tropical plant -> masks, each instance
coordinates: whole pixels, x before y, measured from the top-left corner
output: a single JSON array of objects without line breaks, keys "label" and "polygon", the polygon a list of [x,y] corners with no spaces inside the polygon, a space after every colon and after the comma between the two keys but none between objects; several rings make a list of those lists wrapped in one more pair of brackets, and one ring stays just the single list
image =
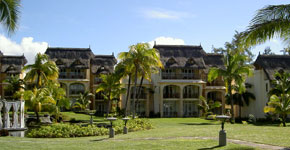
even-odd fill
[{"label": "tropical plant", "polygon": [[125,90],[122,86],[120,82],[120,80],[119,76],[114,74],[110,74],[106,75],[103,74],[101,75],[102,83],[99,84],[96,90],[97,93],[102,91],[104,93],[103,97],[104,95],[105,100],[107,100],[107,105],[108,103],[106,115],[108,118],[109,113],[111,109],[111,100],[120,96],[120,92],[121,93],[125,92]]},{"label": "tropical plant", "polygon": [[212,110],[216,108],[217,108],[221,107],[221,103],[218,101],[214,101],[209,99],[207,100],[202,96],[199,97],[199,98],[201,102],[198,106],[200,110],[202,110],[203,117],[207,117],[207,115],[213,114]]},{"label": "tropical plant", "polygon": [[25,83],[24,80],[20,79],[19,76],[20,75],[13,76],[13,75],[9,78],[4,80],[4,82],[8,83],[7,87],[6,85],[5,88],[5,96],[7,92],[8,94],[9,92],[10,97],[11,95],[12,97],[17,99],[20,98],[19,94],[17,94],[17,92],[24,88]]},{"label": "tropical plant", "polygon": [[246,90],[241,92],[241,94],[238,90],[238,87],[234,87],[235,90],[236,88],[236,93],[233,94],[233,98],[234,104],[239,106],[239,116],[241,119],[241,112],[242,112],[241,108],[246,105],[247,106],[249,106],[251,98],[253,100],[255,100],[255,95],[252,93]]},{"label": "tropical plant", "polygon": [[90,100],[93,96],[93,94],[87,91],[86,92],[82,93],[84,94],[80,93],[78,98],[77,98],[75,103],[73,104],[73,108],[79,108],[80,110],[84,110],[88,108],[88,106],[91,102],[91,100]]},{"label": "tropical plant", "polygon": [[273,82],[274,88],[268,93],[271,94],[270,101],[268,102],[268,106],[265,106],[264,108],[264,112],[266,113],[271,112],[275,114],[278,114],[282,122],[284,127],[286,127],[286,119],[288,114],[289,116],[290,112],[290,73],[289,73],[281,71],[275,73],[276,80]]},{"label": "tropical plant", "polygon": [[[130,46],[130,48],[129,52],[123,52],[119,54],[119,58],[124,59],[125,59],[132,64],[133,64],[135,73],[134,76],[134,80],[133,101],[133,119],[135,118],[136,106],[136,97],[138,102],[138,98],[141,93],[141,90],[144,78],[150,81],[151,79],[151,74],[159,71],[159,69],[163,67],[162,62],[161,64],[159,52],[155,49],[151,49],[149,44],[147,43],[138,43],[135,45]],[[138,75],[141,76],[140,86],[139,87],[137,92],[137,83]]]},{"label": "tropical plant", "polygon": [[48,56],[45,54],[38,53],[35,58],[35,63],[33,64],[28,65],[23,68],[26,71],[28,71],[24,79],[25,81],[33,83],[35,86],[35,88],[39,88],[45,85],[46,85],[49,80],[56,81],[58,77],[58,68],[55,63],[55,62],[49,60]]},{"label": "tropical plant", "polygon": [[254,45],[265,43],[266,41],[271,39],[275,37],[282,39],[285,43],[289,44],[290,42],[290,4],[285,4],[287,5],[270,5],[263,8],[257,11],[256,15],[254,17],[250,22],[250,24],[248,28],[244,33],[243,31],[243,44],[248,47],[249,46],[256,46]]},{"label": "tropical plant", "polygon": [[[210,69],[210,71],[208,75],[208,81],[210,82],[214,80],[220,76],[223,77],[225,84],[227,87],[227,95],[229,95],[229,97],[231,105],[231,114],[234,114],[234,109],[233,96],[232,92],[233,90],[232,85],[233,83],[239,86],[238,92],[242,92],[246,90],[245,89],[244,83],[247,76],[251,75],[251,66],[247,64],[246,65],[247,57],[239,52],[239,49],[231,49],[230,47],[226,49],[228,50],[224,56],[224,68],[218,68],[214,67]],[[232,120],[234,119],[234,115],[232,115]]]},{"label": "tropical plant", "polygon": [[[36,89],[36,88],[32,90],[27,90],[22,92],[23,97],[26,102],[25,104],[27,108],[34,111],[36,115],[38,123],[40,121],[39,116],[39,112],[43,111],[42,110],[42,106],[46,106],[44,107],[49,108],[52,106],[55,106],[56,102],[50,94],[49,90],[48,88],[44,88]],[[51,110],[54,108],[50,109]]]},{"label": "tropical plant", "polygon": [[1,23],[7,28],[8,32],[8,33],[12,33],[16,30],[19,16],[20,0],[0,0],[0,23]]}]

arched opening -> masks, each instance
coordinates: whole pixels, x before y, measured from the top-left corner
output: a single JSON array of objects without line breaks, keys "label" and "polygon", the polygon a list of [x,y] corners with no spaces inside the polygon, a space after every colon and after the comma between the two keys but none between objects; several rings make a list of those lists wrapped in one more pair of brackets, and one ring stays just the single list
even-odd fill
[{"label": "arched opening", "polygon": [[73,95],[83,93],[85,92],[85,86],[83,84],[79,83],[74,83],[70,85],[70,94]]},{"label": "arched opening", "polygon": [[163,90],[163,98],[180,98],[180,87],[175,85],[167,85],[169,86],[165,86]]},{"label": "arched opening", "polygon": [[183,90],[183,98],[199,98],[199,86],[193,85],[187,85],[189,86],[185,86]]},{"label": "arched opening", "polygon": [[[213,100],[213,102],[220,101],[218,102],[222,103],[223,96],[222,92],[216,91],[211,91],[213,92],[208,92],[207,95],[207,100]],[[221,115],[222,113],[222,107],[217,107],[219,108],[215,108],[211,111],[215,114],[217,114]]]}]

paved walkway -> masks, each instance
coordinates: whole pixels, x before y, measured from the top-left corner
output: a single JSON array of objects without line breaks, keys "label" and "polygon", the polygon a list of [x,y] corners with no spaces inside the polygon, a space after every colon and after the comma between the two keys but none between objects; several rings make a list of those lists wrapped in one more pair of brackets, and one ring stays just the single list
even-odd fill
[{"label": "paved walkway", "polygon": [[[280,150],[290,150],[290,148],[285,147],[277,146],[270,145],[257,143],[245,141],[232,139],[227,139],[227,143],[228,142],[236,144],[248,146],[262,149]],[[150,138],[143,138],[131,139],[134,140],[155,140],[172,139],[197,139],[210,140],[208,139],[213,140],[218,140],[218,138],[210,137],[173,137],[161,138],[157,138],[154,137]],[[115,139],[118,141],[123,141],[120,139]]]}]

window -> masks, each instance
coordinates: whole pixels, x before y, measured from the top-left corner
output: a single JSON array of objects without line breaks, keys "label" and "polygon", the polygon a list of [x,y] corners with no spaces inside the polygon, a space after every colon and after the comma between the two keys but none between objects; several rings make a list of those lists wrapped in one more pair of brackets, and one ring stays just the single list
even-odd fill
[{"label": "window", "polygon": [[75,84],[70,85],[70,94],[77,94],[84,93],[85,89],[84,85],[79,83],[75,83]]}]

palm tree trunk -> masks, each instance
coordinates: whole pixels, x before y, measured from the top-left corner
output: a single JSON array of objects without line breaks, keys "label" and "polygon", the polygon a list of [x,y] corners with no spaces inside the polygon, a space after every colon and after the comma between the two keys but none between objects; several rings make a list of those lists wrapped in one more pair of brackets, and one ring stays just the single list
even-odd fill
[{"label": "palm tree trunk", "polygon": [[40,121],[39,113],[36,111],[35,112],[37,119],[38,124]]},{"label": "palm tree trunk", "polygon": [[106,117],[108,117],[110,110],[111,102],[110,98],[110,94],[109,92],[108,99],[108,104],[107,108]]},{"label": "palm tree trunk", "polygon": [[125,106],[125,118],[127,115],[127,107],[130,94],[131,89],[130,91],[131,81],[131,74],[129,74],[128,85],[128,86],[127,90],[128,88],[127,92]]},{"label": "palm tree trunk", "polygon": [[136,89],[137,84],[137,79],[138,65],[135,65],[135,78],[134,89],[133,93],[134,91],[133,96],[133,109],[132,107],[133,111],[133,116],[132,116],[134,120],[135,118],[135,99],[137,90],[136,92],[137,88]]},{"label": "palm tree trunk", "polygon": [[38,75],[36,83],[36,88],[38,89],[40,86],[40,73],[38,73]]},{"label": "palm tree trunk", "polygon": [[141,93],[142,86],[144,78],[144,76],[142,76],[141,79],[138,91],[137,95],[137,99],[135,105],[135,109],[137,109],[136,106],[139,101],[139,100]]},{"label": "palm tree trunk", "polygon": [[283,115],[282,118],[283,127],[286,127],[286,119],[287,115]]},{"label": "palm tree trunk", "polygon": [[228,93],[230,96],[231,110],[231,123],[234,123],[234,111],[233,98],[232,91],[231,80],[229,80],[228,83]]}]

